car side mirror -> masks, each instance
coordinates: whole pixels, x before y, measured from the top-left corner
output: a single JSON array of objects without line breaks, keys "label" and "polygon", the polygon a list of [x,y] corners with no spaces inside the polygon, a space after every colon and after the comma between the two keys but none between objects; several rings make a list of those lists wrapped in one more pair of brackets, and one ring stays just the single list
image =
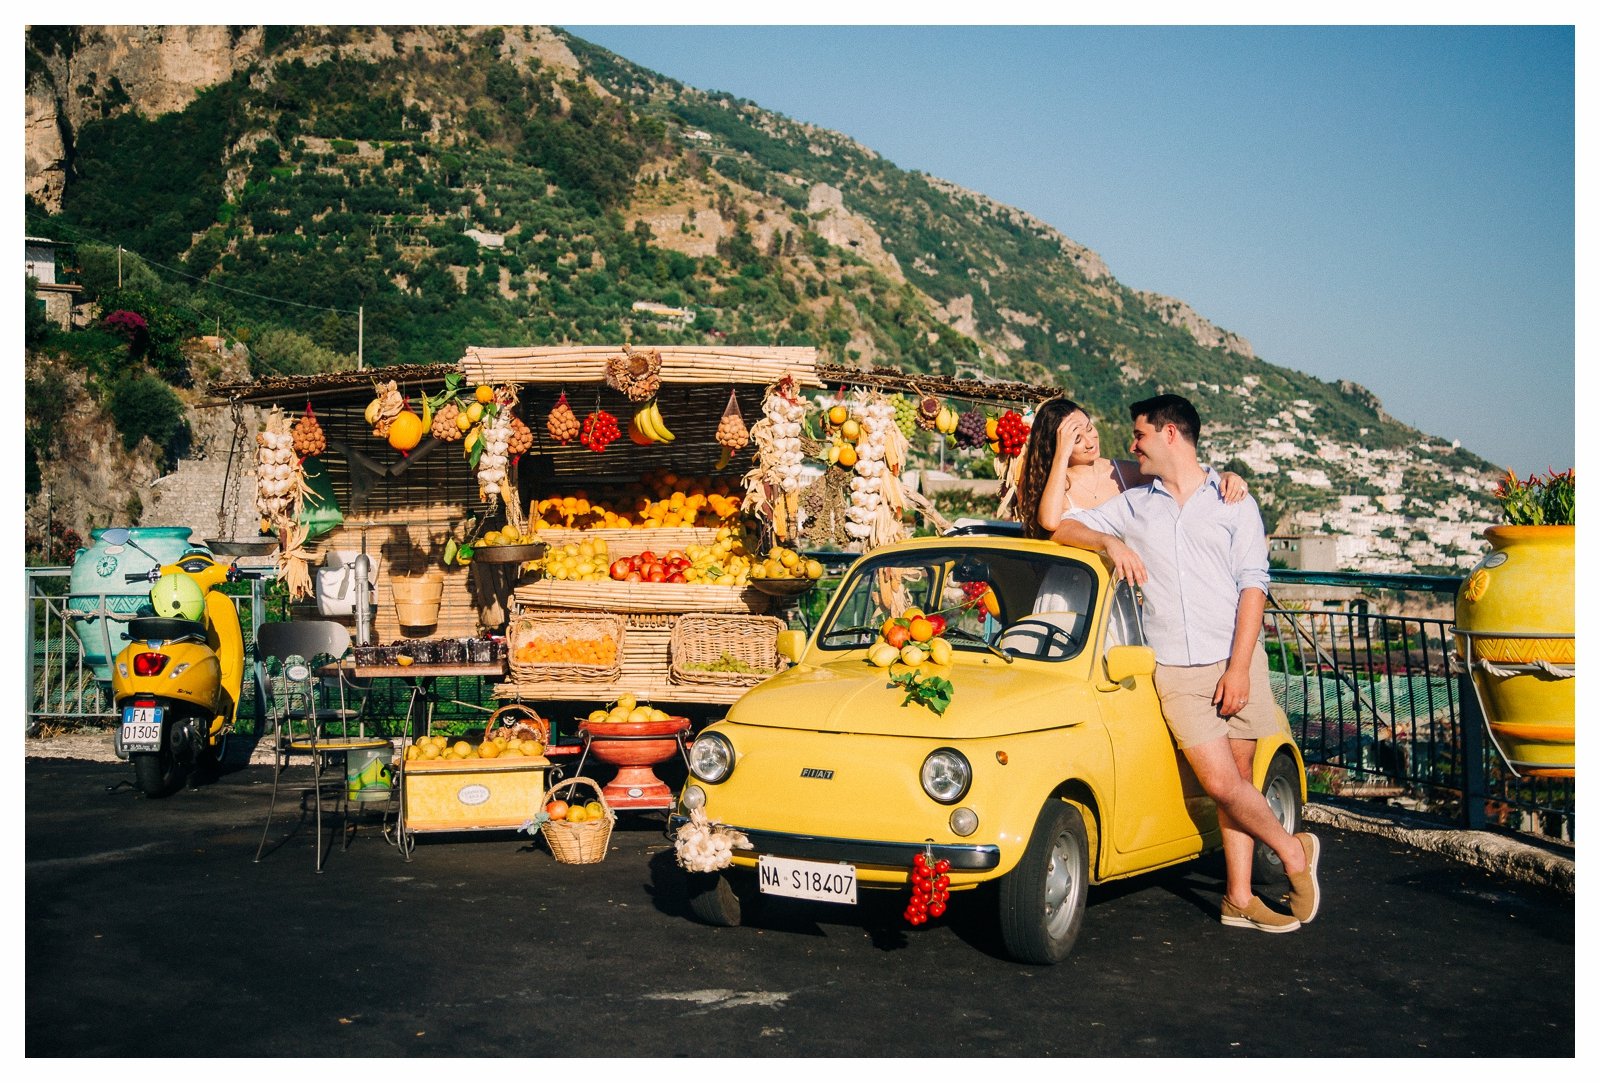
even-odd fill
[{"label": "car side mirror", "polygon": [[1130,645],[1110,647],[1105,656],[1105,663],[1108,680],[1120,684],[1131,678],[1154,675],[1156,663],[1154,650],[1148,646]]},{"label": "car side mirror", "polygon": [[804,651],[807,638],[806,632],[798,630],[785,630],[777,633],[776,644],[776,650],[779,655],[791,662],[798,663]]}]

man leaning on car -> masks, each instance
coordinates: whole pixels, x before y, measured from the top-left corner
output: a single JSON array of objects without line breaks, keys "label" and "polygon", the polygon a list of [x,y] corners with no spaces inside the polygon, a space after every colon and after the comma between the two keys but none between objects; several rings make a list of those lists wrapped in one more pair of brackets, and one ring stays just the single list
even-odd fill
[{"label": "man leaning on car", "polygon": [[[1116,575],[1143,587],[1146,638],[1157,654],[1156,690],[1173,737],[1218,811],[1226,863],[1226,887],[1221,906],[1222,924],[1274,933],[1293,931],[1316,916],[1321,899],[1317,877],[1320,841],[1308,832],[1291,836],[1280,824],[1250,778],[1257,738],[1278,732],[1280,724],[1270,692],[1265,654],[1259,640],[1268,582],[1268,562],[1263,523],[1253,497],[1230,505],[1219,499],[1193,499],[1201,493],[1216,497],[1220,478],[1198,460],[1199,415],[1188,399],[1160,394],[1130,406],[1135,431],[1130,449],[1151,484],[1132,488],[1096,508],[1069,512],[1052,535],[1057,542],[1105,553]],[[1276,853],[1290,879],[1289,916],[1273,910],[1254,895],[1251,885],[1252,856],[1257,840]]]}]

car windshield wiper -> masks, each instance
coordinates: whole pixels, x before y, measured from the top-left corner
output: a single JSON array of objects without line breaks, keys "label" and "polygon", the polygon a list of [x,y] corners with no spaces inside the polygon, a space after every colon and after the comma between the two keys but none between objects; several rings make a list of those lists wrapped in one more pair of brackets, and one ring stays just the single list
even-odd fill
[{"label": "car windshield wiper", "polygon": [[1014,659],[1011,652],[991,644],[981,636],[963,629],[947,627],[943,634],[947,637],[964,639],[981,645],[1008,664],[1012,663]]}]

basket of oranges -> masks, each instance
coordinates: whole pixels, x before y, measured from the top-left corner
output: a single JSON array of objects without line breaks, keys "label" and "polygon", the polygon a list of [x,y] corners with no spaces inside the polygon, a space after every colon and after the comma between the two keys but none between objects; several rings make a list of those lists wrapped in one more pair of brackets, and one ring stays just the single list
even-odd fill
[{"label": "basket of oranges", "polygon": [[[579,776],[556,783],[546,792],[543,805],[544,818],[539,828],[557,861],[570,864],[597,863],[604,858],[616,818],[598,785],[586,777]],[[581,785],[594,794],[593,798],[581,803],[575,791]]]},{"label": "basket of oranges", "polygon": [[508,629],[509,667],[513,680],[519,682],[562,681],[607,683],[620,676],[622,661],[622,644],[625,622],[622,616],[597,612],[525,611],[512,619]]}]

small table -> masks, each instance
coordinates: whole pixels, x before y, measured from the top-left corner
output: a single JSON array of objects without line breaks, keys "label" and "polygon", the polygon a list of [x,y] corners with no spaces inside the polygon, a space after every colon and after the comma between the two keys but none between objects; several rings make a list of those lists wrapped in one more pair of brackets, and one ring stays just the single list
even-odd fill
[{"label": "small table", "polygon": [[[319,674],[333,675],[340,668],[348,676],[359,680],[374,679],[400,679],[410,688],[407,713],[409,735],[414,738],[430,732],[434,704],[439,700],[434,686],[439,677],[504,677],[505,663],[439,663],[403,665],[361,665],[346,660],[319,670]],[[456,700],[449,701],[460,705],[483,709],[482,705]]]}]

